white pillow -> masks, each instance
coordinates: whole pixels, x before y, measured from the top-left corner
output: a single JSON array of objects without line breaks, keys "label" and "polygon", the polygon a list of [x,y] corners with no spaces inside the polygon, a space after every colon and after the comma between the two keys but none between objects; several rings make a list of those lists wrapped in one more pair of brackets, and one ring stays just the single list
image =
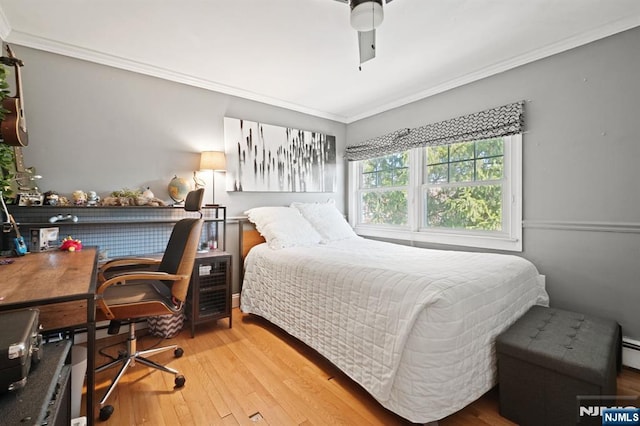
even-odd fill
[{"label": "white pillow", "polygon": [[322,242],[326,243],[332,241],[340,240],[357,236],[340,211],[335,206],[335,200],[330,200],[325,203],[303,203],[295,202],[290,205],[299,210],[303,217],[309,221],[322,238]]},{"label": "white pillow", "polygon": [[273,249],[280,249],[290,247],[315,245],[321,241],[321,237],[305,218],[301,214],[297,209],[289,207],[260,207],[247,210],[245,213],[250,221],[255,224],[256,228],[265,239],[269,247]]}]

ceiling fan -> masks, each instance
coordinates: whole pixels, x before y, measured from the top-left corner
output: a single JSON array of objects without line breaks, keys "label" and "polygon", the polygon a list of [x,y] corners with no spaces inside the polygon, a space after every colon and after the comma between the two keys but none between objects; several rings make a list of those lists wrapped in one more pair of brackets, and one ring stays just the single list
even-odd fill
[{"label": "ceiling fan", "polygon": [[383,5],[389,3],[393,0],[335,0],[340,2],[349,4],[351,10],[350,21],[352,27],[358,31],[358,40],[360,61],[360,65],[369,60],[375,58],[375,28],[382,23],[384,16]]}]

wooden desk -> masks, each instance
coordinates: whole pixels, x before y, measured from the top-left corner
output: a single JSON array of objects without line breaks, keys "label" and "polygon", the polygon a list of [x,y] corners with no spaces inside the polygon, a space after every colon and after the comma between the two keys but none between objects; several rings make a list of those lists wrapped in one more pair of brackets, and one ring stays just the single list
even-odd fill
[{"label": "wooden desk", "polygon": [[30,253],[21,257],[11,258],[13,263],[0,266],[0,312],[31,307],[45,307],[55,304],[67,304],[71,302],[86,302],[86,317],[81,315],[78,324],[70,324],[63,328],[72,330],[86,328],[88,352],[87,367],[87,390],[86,401],[88,425],[94,425],[95,416],[94,400],[95,382],[95,298],[98,250],[94,247],[86,247],[77,252],[53,251],[38,253]]}]

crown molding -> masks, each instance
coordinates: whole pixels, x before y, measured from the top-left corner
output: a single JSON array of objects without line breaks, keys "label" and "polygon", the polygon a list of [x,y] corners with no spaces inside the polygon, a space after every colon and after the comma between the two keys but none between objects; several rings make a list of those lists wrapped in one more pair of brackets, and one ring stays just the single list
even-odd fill
[{"label": "crown molding", "polygon": [[444,92],[509,70],[586,44],[633,28],[640,25],[640,17],[632,16],[607,24],[595,29],[513,58],[464,75],[406,97],[387,103],[351,116],[346,116],[317,110],[243,89],[226,85],[173,70],[104,53],[18,31],[13,31],[0,7],[0,37],[5,41],[36,49],[71,57],[159,78],[279,107],[306,114],[347,124],[355,122]]},{"label": "crown molding", "polygon": [[158,78],[221,93],[274,106],[279,107],[314,116],[344,123],[346,122],[346,118],[341,116],[309,108],[280,99],[267,96],[254,92],[230,86],[184,73],[178,71],[101,52],[84,48],[73,44],[63,43],[53,40],[14,30],[10,32],[6,41],[27,47],[91,62]]},{"label": "crown molding", "polygon": [[6,41],[9,36],[11,29],[10,25],[7,19],[3,9],[0,6],[0,39],[4,41]]},{"label": "crown molding", "polygon": [[515,68],[563,52],[636,27],[640,26],[640,17],[632,16],[608,24],[595,29],[527,53],[464,75],[450,80],[439,85],[424,90],[412,95],[374,108],[348,118],[346,122],[347,124],[396,108],[439,94],[444,92]]}]

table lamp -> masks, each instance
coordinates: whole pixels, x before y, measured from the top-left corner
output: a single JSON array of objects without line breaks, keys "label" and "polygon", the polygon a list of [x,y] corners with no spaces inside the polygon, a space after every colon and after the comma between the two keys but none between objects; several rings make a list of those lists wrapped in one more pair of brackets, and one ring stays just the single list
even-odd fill
[{"label": "table lamp", "polygon": [[212,204],[206,204],[215,206],[215,172],[222,172],[226,171],[226,161],[224,152],[220,151],[206,151],[201,153],[200,170],[212,170]]}]

